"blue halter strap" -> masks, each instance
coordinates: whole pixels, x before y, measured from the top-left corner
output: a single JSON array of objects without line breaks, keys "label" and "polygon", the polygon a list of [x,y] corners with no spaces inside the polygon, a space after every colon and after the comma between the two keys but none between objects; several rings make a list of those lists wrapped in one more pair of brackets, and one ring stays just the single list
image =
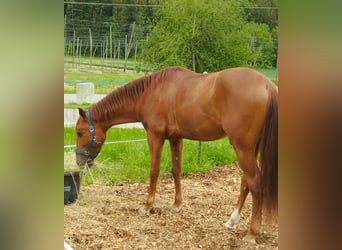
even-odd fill
[{"label": "blue halter strap", "polygon": [[88,120],[89,130],[92,137],[92,138],[88,146],[86,151],[75,150],[76,154],[83,155],[90,157],[95,157],[100,153],[98,152],[93,152],[95,153],[90,152],[93,145],[95,143],[99,144],[99,145],[101,148],[104,143],[105,142],[100,142],[96,140],[95,132],[91,119],[90,114],[90,110],[87,110],[86,112]]}]

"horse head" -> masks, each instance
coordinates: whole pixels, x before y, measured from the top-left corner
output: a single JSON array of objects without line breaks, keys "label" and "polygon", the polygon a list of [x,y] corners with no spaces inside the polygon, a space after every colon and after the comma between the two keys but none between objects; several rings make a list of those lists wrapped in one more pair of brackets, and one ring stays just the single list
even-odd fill
[{"label": "horse head", "polygon": [[90,110],[84,110],[79,107],[79,114],[80,116],[76,124],[76,132],[77,136],[76,147],[76,163],[82,168],[86,163],[90,167],[94,165],[94,160],[100,152],[101,148],[104,143],[106,136],[105,132],[104,132],[99,123],[91,119]]}]

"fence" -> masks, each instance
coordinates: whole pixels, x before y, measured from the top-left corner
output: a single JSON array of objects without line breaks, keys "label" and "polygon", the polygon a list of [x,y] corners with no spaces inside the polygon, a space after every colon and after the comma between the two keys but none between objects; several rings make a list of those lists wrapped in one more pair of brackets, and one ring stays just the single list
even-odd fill
[{"label": "fence", "polygon": [[[146,139],[141,139],[127,140],[119,141],[105,142],[105,144],[114,144],[127,143],[140,142],[148,140],[145,138]],[[200,164],[201,160],[202,145],[200,141],[199,143],[198,150],[198,164]],[[64,145],[64,149],[69,148],[74,148],[77,146],[75,145]]]},{"label": "fence", "polygon": [[[89,36],[85,38],[84,34],[77,34],[74,29],[72,37],[65,35],[64,48],[64,63],[70,63],[74,68],[76,65],[77,69],[80,65],[89,65],[90,70],[94,66],[99,66],[97,65],[105,66],[111,69],[116,68],[122,68],[125,73],[127,69],[141,70],[141,64],[137,62],[137,56],[141,49],[139,45],[141,41],[147,39],[147,36],[137,38],[135,34],[135,25],[133,22],[130,35],[125,35],[124,39],[113,39],[112,26],[110,26],[105,37],[102,39],[94,39],[91,28],[89,28]],[[133,63],[128,61],[129,58],[133,59]]]},{"label": "fence", "polygon": [[[136,139],[132,140],[129,140],[119,141],[105,142],[105,144],[114,144],[125,143],[138,142],[145,141],[148,139]],[[67,148],[74,148],[77,146],[75,145],[64,145],[64,149]]]}]

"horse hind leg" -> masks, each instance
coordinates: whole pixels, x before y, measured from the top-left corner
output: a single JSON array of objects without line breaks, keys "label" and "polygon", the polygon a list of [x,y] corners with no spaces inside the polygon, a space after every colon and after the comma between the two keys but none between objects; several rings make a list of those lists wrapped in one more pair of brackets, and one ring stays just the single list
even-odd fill
[{"label": "horse hind leg", "polygon": [[182,202],[181,180],[181,174],[182,154],[183,143],[182,139],[170,139],[171,152],[172,156],[172,174],[174,179],[175,187],[175,199],[173,207],[171,209],[172,212],[177,212],[180,210],[180,206]]},{"label": "horse hind leg", "polygon": [[238,160],[239,166],[243,171],[243,175],[241,184],[240,197],[239,195],[238,205],[235,209],[231,216],[231,220],[229,219],[225,225],[234,225],[234,222],[238,221],[239,216],[246,197],[249,191],[252,195],[252,212],[250,228],[246,237],[247,241],[255,242],[255,238],[259,233],[260,228],[261,224],[262,208],[261,199],[261,176],[259,168],[258,168],[254,149],[248,150],[242,150],[238,148],[236,149]]},{"label": "horse hind leg", "polygon": [[244,203],[249,192],[249,190],[247,182],[245,177],[244,174],[241,178],[240,193],[238,200],[237,206],[234,209],[228,220],[224,225],[227,228],[236,228],[239,222],[240,218],[240,216]]}]

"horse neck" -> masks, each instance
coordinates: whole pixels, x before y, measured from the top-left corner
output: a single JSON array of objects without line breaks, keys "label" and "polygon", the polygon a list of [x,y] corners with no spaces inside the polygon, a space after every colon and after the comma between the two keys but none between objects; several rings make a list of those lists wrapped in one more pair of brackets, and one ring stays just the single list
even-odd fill
[{"label": "horse neck", "polygon": [[129,99],[125,100],[118,100],[116,95],[112,93],[105,97],[97,103],[92,106],[91,109],[93,114],[93,118],[101,124],[105,131],[106,131],[111,127],[115,125],[126,123],[135,122],[139,121],[136,113],[135,102]]},{"label": "horse neck", "polygon": [[173,72],[182,69],[179,67],[173,67],[168,69],[157,72],[151,75],[146,76],[135,80],[131,82],[124,86],[117,89],[97,103],[93,105],[94,113],[96,118],[103,124],[106,130],[110,128],[111,126],[119,124],[133,122],[137,122],[141,121],[140,113],[137,107],[142,106],[144,102],[144,98],[149,95],[147,90],[151,90],[157,86],[155,85],[165,81],[170,72]]}]

